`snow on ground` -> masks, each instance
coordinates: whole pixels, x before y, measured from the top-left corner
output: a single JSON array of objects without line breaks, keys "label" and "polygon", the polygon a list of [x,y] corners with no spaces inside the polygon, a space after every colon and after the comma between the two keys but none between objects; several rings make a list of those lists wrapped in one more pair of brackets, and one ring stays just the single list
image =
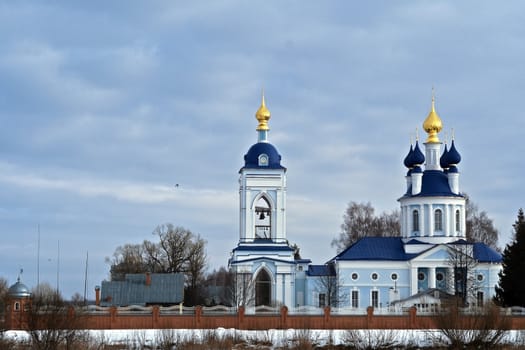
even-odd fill
[{"label": "snow on ground", "polygon": [[[218,328],[202,330],[186,329],[152,329],[122,330],[87,330],[92,340],[107,344],[129,343],[149,345],[155,344],[164,337],[170,337],[181,340],[194,339],[201,341],[213,334],[220,338],[229,336],[252,342],[258,341],[273,344],[276,348],[296,339],[303,339],[308,338],[320,345],[348,343],[350,336],[373,346],[373,342],[388,339],[398,344],[416,344],[422,347],[429,347],[441,338],[440,330],[309,330],[299,329],[254,331]],[[29,334],[24,331],[5,331],[4,337],[20,341],[29,339]],[[514,342],[523,337],[522,331],[509,331],[505,341]]]}]

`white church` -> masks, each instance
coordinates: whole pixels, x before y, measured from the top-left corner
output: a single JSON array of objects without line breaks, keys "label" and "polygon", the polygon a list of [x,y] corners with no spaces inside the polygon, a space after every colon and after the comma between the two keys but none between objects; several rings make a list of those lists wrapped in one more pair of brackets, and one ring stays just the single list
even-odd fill
[{"label": "white church", "polygon": [[458,165],[461,157],[452,140],[449,150],[439,139],[438,135],[442,128],[442,121],[436,112],[433,98],[430,113],[422,125],[428,136],[422,153],[418,141],[412,146],[403,163],[408,169],[404,194],[399,198],[401,231],[399,237],[366,237],[359,240],[322,265],[313,265],[309,259],[298,259],[288,241],[286,233],[286,169],[281,163],[281,156],[268,139],[270,114],[263,96],[261,105],[256,114],[258,139],[244,157],[244,165],[239,172],[240,235],[238,245],[232,250],[229,265],[237,277],[236,303],[248,306],[285,305],[289,307],[312,306],[316,307],[335,306],[346,308],[386,307],[395,308],[415,306],[421,309],[437,306],[443,298],[460,294],[472,305],[481,305],[493,297],[501,265],[501,255],[483,243],[466,242],[466,226],[465,199],[460,190]]}]

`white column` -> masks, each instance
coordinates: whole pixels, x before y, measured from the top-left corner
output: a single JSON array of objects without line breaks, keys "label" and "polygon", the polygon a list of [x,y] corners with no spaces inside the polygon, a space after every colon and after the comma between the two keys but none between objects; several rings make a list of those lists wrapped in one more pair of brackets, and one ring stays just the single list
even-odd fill
[{"label": "white column", "polygon": [[284,304],[288,307],[290,308],[295,306],[295,302],[294,301],[295,295],[294,280],[293,275],[289,274],[285,275],[285,283],[284,287],[288,292],[285,296]]},{"label": "white column", "polygon": [[401,233],[402,237],[408,237],[409,227],[408,229],[409,225],[408,222],[409,222],[407,214],[408,210],[407,206],[402,206],[401,211]]},{"label": "white column", "polygon": [[465,206],[462,206],[462,208],[460,212],[461,220],[461,236],[466,237],[466,210]]},{"label": "white column", "polygon": [[443,228],[445,237],[446,236],[448,236],[450,231],[450,223],[452,222],[450,214],[451,214],[450,205],[445,205],[443,213],[444,216],[443,220],[444,218]]},{"label": "white column", "polygon": [[427,232],[430,237],[434,236],[434,217],[433,208],[432,204],[428,204],[430,205],[427,205],[428,215],[428,232]]},{"label": "white column", "polygon": [[436,271],[435,267],[429,267],[428,270],[429,271],[428,276],[428,285],[429,289],[431,288],[435,288],[436,286]]},{"label": "white column", "polygon": [[424,206],[422,205],[423,204],[419,205],[419,233],[421,237],[422,233],[426,232],[426,226],[427,215],[426,215]]},{"label": "white column", "polygon": [[410,295],[413,295],[417,293],[418,291],[418,268],[416,267],[411,267],[411,276],[410,280],[411,286]]},{"label": "white column", "polygon": [[276,302],[284,302],[283,287],[283,275],[281,274],[277,274],[276,276],[275,283],[273,287],[273,288],[276,292],[275,294]]}]

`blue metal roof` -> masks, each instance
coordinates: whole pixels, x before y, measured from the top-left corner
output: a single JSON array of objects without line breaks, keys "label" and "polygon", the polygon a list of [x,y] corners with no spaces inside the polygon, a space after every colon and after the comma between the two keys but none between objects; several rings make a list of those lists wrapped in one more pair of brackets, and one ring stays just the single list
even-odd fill
[{"label": "blue metal roof", "polygon": [[498,263],[502,263],[502,255],[498,252],[484,243],[480,242],[476,242],[472,243],[462,239],[455,241],[450,244],[457,245],[473,245],[473,254],[475,259],[479,262]]},{"label": "blue metal roof", "polygon": [[[286,169],[285,167],[281,166],[280,162],[281,160],[281,156],[273,145],[267,142],[259,142],[251,146],[246,155],[244,156],[245,164],[243,168],[258,169]],[[259,156],[262,154],[266,154],[268,157],[268,166],[259,166]]]},{"label": "blue metal roof", "polygon": [[311,259],[304,258],[306,259],[296,259],[295,261],[298,263],[311,263]]},{"label": "blue metal roof", "polygon": [[151,304],[177,304],[183,301],[184,287],[184,274],[180,273],[153,273],[149,275],[151,279],[149,285],[146,284],[146,274],[126,274],[124,280],[120,281],[103,281],[101,287],[101,306],[108,306],[146,305]]},{"label": "blue metal roof", "polygon": [[502,255],[498,252],[492,248],[483,243],[474,243],[473,247],[474,255],[475,259],[481,262],[501,263],[502,261]]},{"label": "blue metal roof", "polygon": [[236,265],[234,264],[249,262],[263,260],[278,262],[289,264],[294,264],[298,263],[294,260],[291,261],[289,260],[278,259],[269,257],[256,257],[252,258],[235,260],[230,259],[229,261],[229,265]]},{"label": "blue metal roof", "polygon": [[324,265],[311,265],[308,267],[308,271],[305,273],[309,276],[336,276],[336,273],[333,265],[331,264],[328,264]]},{"label": "blue metal roof", "polygon": [[286,245],[270,245],[246,244],[242,244],[244,245],[240,245],[233,249],[233,251],[253,251],[257,252],[260,251],[264,252],[271,251],[294,251],[294,249]]},{"label": "blue metal roof", "polygon": [[414,239],[412,239],[405,243],[407,245],[419,244],[417,245],[422,244],[430,244],[430,243],[419,241],[421,240]]},{"label": "blue metal roof", "polygon": [[401,237],[364,237],[359,240],[340,253],[331,260],[395,260],[400,261],[409,260],[417,254],[406,254],[404,248],[403,242]]},{"label": "blue metal roof", "polygon": [[[409,260],[425,252],[421,252],[414,254],[409,254],[405,253],[404,245],[401,237],[364,237],[359,240],[337,255],[330,261],[339,260],[389,260],[402,261]],[[462,239],[451,243],[451,245],[458,244],[472,244],[474,257],[479,262],[500,263],[502,260],[501,254],[492,248],[483,243],[478,242],[474,243],[470,243]],[[413,239],[405,244],[426,244]],[[429,246],[437,246],[430,243]]]},{"label": "blue metal roof", "polygon": [[424,170],[422,180],[421,192],[415,195],[411,195],[411,187],[404,196],[409,197],[440,196],[464,197],[460,194],[454,194],[451,190],[448,182],[448,178],[447,174],[440,170]]}]

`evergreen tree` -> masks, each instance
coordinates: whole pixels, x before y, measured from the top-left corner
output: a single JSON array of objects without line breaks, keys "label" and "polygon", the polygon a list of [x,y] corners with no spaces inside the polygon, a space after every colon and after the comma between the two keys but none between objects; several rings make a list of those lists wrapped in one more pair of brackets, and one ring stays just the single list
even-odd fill
[{"label": "evergreen tree", "polygon": [[516,221],[513,226],[515,231],[513,241],[506,245],[502,258],[502,269],[499,274],[499,282],[496,290],[495,301],[500,305],[505,307],[514,306],[518,306],[525,307],[525,282],[523,278],[525,275],[525,262],[523,258],[525,255],[525,217],[523,209],[519,209],[518,216]]}]

